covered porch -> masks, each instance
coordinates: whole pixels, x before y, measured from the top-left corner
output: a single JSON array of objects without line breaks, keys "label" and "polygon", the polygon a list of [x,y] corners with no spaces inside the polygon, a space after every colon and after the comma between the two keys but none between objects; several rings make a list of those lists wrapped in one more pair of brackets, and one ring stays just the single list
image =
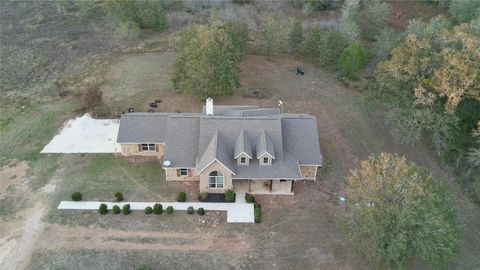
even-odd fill
[{"label": "covered porch", "polygon": [[254,179],[256,180],[248,179],[233,179],[234,192],[239,193],[247,193],[255,195],[294,195],[294,184],[295,184],[293,180],[267,179]]}]

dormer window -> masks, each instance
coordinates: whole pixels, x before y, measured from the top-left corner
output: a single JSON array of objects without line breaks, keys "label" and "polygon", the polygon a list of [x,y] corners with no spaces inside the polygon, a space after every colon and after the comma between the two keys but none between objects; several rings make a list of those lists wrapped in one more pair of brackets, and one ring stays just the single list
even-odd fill
[{"label": "dormer window", "polygon": [[269,164],[269,158],[268,157],[264,157],[263,160],[263,164]]},{"label": "dormer window", "polygon": [[236,159],[237,163],[237,165],[241,166],[245,166],[249,165],[250,158],[246,155],[244,154],[239,155]]}]

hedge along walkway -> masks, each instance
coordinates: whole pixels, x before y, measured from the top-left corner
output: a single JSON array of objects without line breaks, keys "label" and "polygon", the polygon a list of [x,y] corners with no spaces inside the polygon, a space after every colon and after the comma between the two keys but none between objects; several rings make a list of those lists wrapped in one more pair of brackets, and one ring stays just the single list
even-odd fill
[{"label": "hedge along walkway", "polygon": [[112,202],[90,201],[61,201],[57,209],[66,210],[98,210],[101,203],[105,203],[110,211],[114,205],[118,205],[121,209],[126,204],[130,204],[130,210],[143,210],[149,206],[153,208],[154,204],[158,203],[162,204],[164,211],[168,206],[172,206],[176,210],[182,210],[186,211],[188,207],[193,206],[196,211],[199,208],[203,208],[207,211],[227,211],[227,223],[254,223],[254,205],[250,203],[245,203],[244,194],[236,194],[237,201],[234,203],[215,203],[193,202]]}]

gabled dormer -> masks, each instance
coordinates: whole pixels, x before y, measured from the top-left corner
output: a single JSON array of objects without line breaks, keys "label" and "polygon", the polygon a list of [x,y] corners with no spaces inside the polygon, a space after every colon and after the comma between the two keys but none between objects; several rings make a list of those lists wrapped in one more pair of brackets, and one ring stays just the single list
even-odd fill
[{"label": "gabled dormer", "polygon": [[257,146],[257,150],[256,152],[258,161],[260,166],[270,166],[275,158],[275,153],[272,141],[271,140],[267,134],[263,131],[259,139]]},{"label": "gabled dormer", "polygon": [[241,166],[245,166],[249,165],[250,159],[252,159],[252,147],[250,141],[249,141],[247,136],[243,130],[241,130],[236,140],[236,142],[234,152],[234,158],[237,162],[237,165]]}]

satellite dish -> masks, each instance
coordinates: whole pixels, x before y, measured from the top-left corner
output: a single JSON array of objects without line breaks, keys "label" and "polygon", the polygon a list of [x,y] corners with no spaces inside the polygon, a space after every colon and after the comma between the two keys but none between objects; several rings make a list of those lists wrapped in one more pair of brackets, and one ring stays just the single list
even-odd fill
[{"label": "satellite dish", "polygon": [[167,160],[163,162],[163,166],[165,167],[169,167],[171,164],[172,163],[168,160]]}]

